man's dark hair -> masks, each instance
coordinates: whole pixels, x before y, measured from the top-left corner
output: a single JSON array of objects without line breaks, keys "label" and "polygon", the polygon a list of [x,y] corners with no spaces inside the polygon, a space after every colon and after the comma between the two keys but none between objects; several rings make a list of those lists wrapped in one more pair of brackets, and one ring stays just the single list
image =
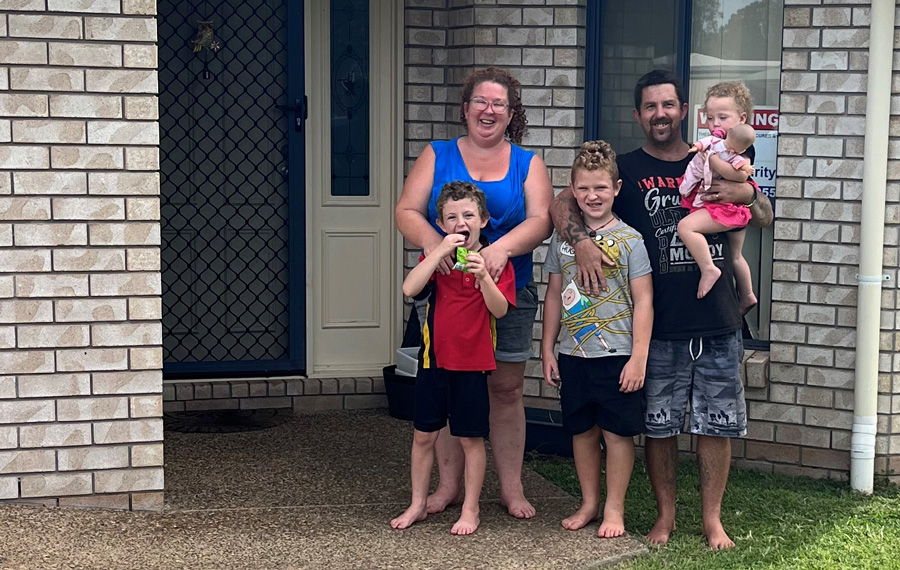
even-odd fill
[{"label": "man's dark hair", "polygon": [[634,91],[634,103],[635,109],[639,111],[642,103],[642,95],[645,88],[657,85],[671,84],[674,86],[679,102],[679,106],[683,106],[687,99],[684,87],[681,78],[671,71],[659,69],[655,69],[645,74],[637,81]]}]

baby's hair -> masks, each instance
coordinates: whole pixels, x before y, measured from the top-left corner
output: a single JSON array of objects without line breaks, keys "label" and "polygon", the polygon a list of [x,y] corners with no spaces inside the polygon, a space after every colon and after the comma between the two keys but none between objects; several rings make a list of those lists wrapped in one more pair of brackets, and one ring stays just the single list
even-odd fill
[{"label": "baby's hair", "polygon": [[571,178],[574,182],[577,170],[585,170],[589,171],[602,170],[609,174],[613,182],[619,179],[619,175],[616,160],[616,153],[608,143],[602,140],[596,140],[583,143],[580,150],[573,163],[571,171]]},{"label": "baby's hair", "polygon": [[443,213],[444,205],[449,201],[456,201],[466,199],[471,199],[476,205],[482,220],[488,219],[489,215],[486,204],[486,196],[478,187],[471,183],[462,181],[453,181],[447,183],[443,186],[436,203],[437,215],[439,220],[443,220]]},{"label": "baby's hair", "polygon": [[753,111],[753,100],[748,88],[741,82],[722,82],[712,86],[707,90],[704,105],[712,97],[729,97],[733,98],[738,110],[747,114],[747,121],[750,121]]}]

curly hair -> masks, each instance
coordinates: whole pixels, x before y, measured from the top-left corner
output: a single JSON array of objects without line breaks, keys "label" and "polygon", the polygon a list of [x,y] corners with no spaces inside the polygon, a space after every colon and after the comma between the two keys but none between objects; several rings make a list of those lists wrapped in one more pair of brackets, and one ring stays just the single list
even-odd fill
[{"label": "curly hair", "polygon": [[707,90],[704,104],[710,97],[729,97],[733,98],[738,109],[747,114],[747,120],[750,121],[753,111],[753,101],[749,90],[743,82],[722,82],[712,86]]},{"label": "curly hair", "polygon": [[511,118],[506,130],[506,135],[513,143],[520,144],[527,131],[526,127],[527,123],[525,110],[521,100],[521,83],[506,71],[497,67],[492,66],[481,70],[472,72],[464,79],[461,94],[460,119],[461,123],[466,130],[468,129],[466,119],[465,104],[469,102],[475,87],[481,83],[490,82],[498,84],[506,88],[508,95]]},{"label": "curly hair", "polygon": [[453,181],[445,184],[442,189],[437,199],[436,204],[437,216],[439,220],[443,220],[443,211],[445,204],[449,201],[456,201],[466,199],[471,199],[476,205],[482,220],[489,219],[489,215],[486,204],[486,196],[478,187],[471,183],[462,181]]},{"label": "curly hair", "polygon": [[616,153],[608,143],[602,140],[596,140],[583,143],[578,154],[574,160],[571,171],[571,178],[574,182],[577,170],[584,170],[588,171],[603,170],[609,174],[613,182],[619,180],[619,174],[616,161]]}]

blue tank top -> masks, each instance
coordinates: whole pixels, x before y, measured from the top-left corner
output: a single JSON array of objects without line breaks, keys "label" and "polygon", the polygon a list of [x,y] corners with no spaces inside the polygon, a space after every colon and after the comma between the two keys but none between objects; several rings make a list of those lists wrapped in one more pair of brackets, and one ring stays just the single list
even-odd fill
[{"label": "blue tank top", "polygon": [[[463,181],[473,183],[486,194],[490,221],[482,233],[492,242],[503,236],[525,219],[525,206],[524,185],[534,153],[512,143],[509,170],[502,180],[485,182],[474,180],[469,174],[457,145],[458,138],[447,141],[435,141],[431,143],[435,156],[435,163],[433,185],[428,206],[428,218],[435,229],[442,235],[445,235],[436,224],[437,215],[436,202],[442,188],[449,181]],[[532,278],[533,267],[532,252],[511,258],[516,278],[516,289],[522,289]]]}]

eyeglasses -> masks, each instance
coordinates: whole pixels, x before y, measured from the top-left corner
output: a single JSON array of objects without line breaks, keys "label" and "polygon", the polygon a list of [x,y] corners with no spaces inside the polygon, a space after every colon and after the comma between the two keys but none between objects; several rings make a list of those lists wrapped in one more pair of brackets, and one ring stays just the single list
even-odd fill
[{"label": "eyeglasses", "polygon": [[490,106],[496,113],[505,113],[509,106],[508,102],[502,101],[498,101],[488,102],[487,100],[479,98],[472,98],[470,103],[474,109],[481,111],[486,110]]}]

